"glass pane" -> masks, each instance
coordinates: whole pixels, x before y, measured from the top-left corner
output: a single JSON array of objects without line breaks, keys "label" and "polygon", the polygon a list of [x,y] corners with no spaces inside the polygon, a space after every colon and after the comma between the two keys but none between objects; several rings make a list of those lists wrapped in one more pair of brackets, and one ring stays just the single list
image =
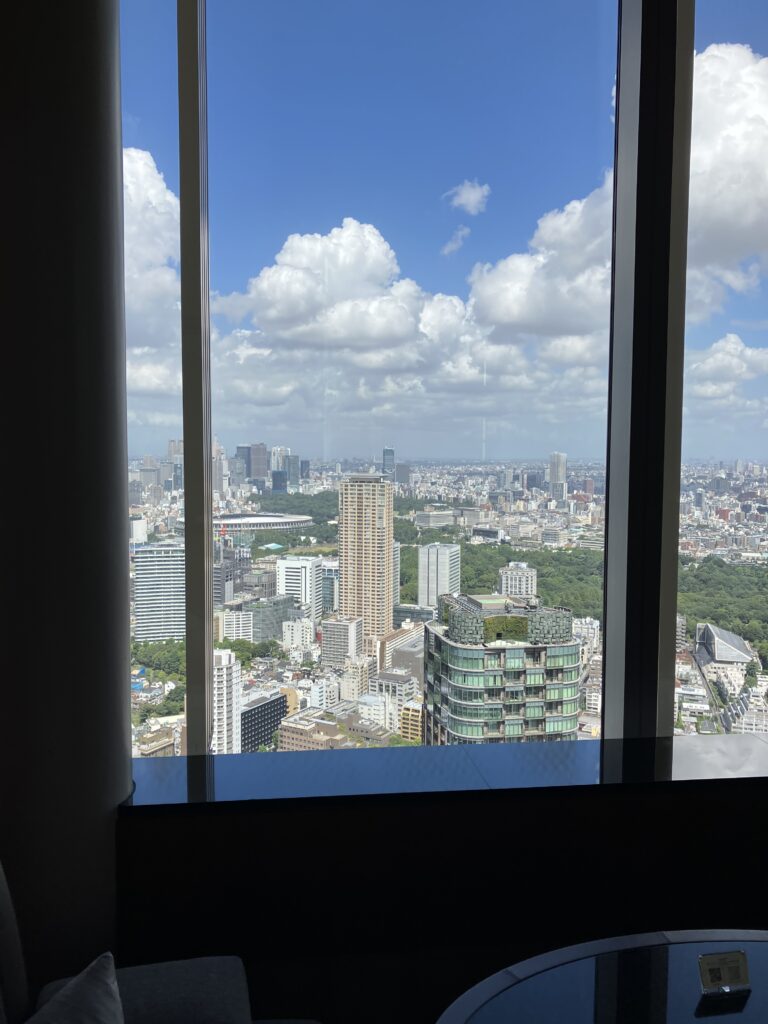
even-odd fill
[{"label": "glass pane", "polygon": [[[615,4],[446,4],[435,19],[433,4],[398,1],[385,5],[269,1],[208,6],[209,152],[214,450],[216,693],[222,715],[240,714],[242,752],[472,742],[559,741],[600,735],[602,579],[616,22]],[[505,668],[515,671],[517,704],[505,699]],[[578,708],[544,687],[569,682]],[[217,753],[238,749],[224,729],[213,740]],[[481,690],[480,715],[469,688]]]},{"label": "glass pane", "polygon": [[126,303],[132,643],[131,688],[134,757],[163,756],[185,752],[185,613],[183,507],[183,460],[179,288],[178,119],[176,63],[176,4],[169,1],[132,0],[121,5],[122,87],[124,160],[125,294]]},{"label": "glass pane", "polygon": [[764,4],[746,1],[736,6],[699,0],[697,11],[690,191],[685,386],[680,514],[678,619],[674,734],[768,734],[768,368],[768,173],[768,32]]}]

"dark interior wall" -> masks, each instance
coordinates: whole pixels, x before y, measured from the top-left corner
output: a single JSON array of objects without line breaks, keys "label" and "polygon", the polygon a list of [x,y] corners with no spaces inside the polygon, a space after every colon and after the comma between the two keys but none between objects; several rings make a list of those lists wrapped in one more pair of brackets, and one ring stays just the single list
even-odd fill
[{"label": "dark interior wall", "polygon": [[764,885],[742,883],[766,877],[767,848],[764,832],[768,779],[745,780],[386,797],[282,801],[168,808],[126,808],[118,821],[119,954],[126,962],[222,952],[239,953],[247,962],[256,1016],[308,1015],[326,1022],[432,1021],[463,990],[503,966],[546,950],[599,937],[663,929],[767,927],[768,893]]},{"label": "dark interior wall", "polygon": [[3,48],[5,169],[10,172],[3,211],[7,298],[3,305],[5,488],[4,567],[7,633],[0,715],[0,853],[14,896],[33,981],[82,967],[89,957],[112,945],[114,930],[114,808],[130,791],[127,499],[118,12],[117,0],[80,0],[76,3],[16,4],[4,12]]}]

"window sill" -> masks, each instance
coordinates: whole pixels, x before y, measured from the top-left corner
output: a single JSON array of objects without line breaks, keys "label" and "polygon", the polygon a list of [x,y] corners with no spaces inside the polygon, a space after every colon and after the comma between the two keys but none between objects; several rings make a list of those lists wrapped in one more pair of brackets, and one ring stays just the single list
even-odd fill
[{"label": "window sill", "polygon": [[[128,803],[129,807],[238,801],[522,789],[597,785],[600,780],[600,740],[575,742],[479,745],[233,755],[143,758],[133,760],[134,793]],[[675,738],[672,779],[678,781],[768,776],[768,734],[737,736],[696,736]],[[642,740],[624,746],[645,761],[650,746]]]}]

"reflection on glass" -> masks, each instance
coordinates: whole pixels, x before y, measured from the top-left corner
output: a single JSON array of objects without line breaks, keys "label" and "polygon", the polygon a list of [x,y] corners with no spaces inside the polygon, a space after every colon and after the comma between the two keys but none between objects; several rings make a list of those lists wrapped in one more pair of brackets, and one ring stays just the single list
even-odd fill
[{"label": "reflection on glass", "polygon": [[675,709],[675,734],[768,734],[768,465],[766,458],[768,346],[768,297],[765,280],[768,252],[768,177],[768,48],[762,4],[742,4],[738,25],[729,21],[729,11],[710,0],[697,3],[697,26],[691,155],[685,383],[681,487]]}]

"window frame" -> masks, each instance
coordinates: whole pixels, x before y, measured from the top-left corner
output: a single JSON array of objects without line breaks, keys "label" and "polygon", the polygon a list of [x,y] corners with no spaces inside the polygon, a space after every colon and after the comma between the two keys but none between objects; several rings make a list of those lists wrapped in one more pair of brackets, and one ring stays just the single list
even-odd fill
[{"label": "window frame", "polygon": [[[601,782],[671,779],[672,762],[674,660],[688,199],[695,0],[619,0],[608,404],[602,739],[660,739],[640,762],[620,751],[621,744],[601,744]],[[187,750],[192,755],[209,754],[212,731],[212,508],[209,272],[208,251],[206,0],[177,0],[179,101],[183,411],[185,494],[187,665]]]}]

